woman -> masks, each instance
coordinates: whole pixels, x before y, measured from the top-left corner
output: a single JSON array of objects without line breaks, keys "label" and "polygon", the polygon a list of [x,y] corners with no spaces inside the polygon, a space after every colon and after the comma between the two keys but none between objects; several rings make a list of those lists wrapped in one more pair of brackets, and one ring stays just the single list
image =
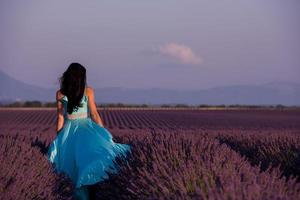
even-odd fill
[{"label": "woman", "polygon": [[78,199],[89,199],[87,185],[92,185],[108,177],[105,171],[118,172],[114,162],[113,161],[118,154],[126,156],[128,152],[131,152],[131,146],[127,144],[114,143],[112,136],[109,131],[105,128],[96,108],[94,93],[93,89],[86,84],[86,69],[78,63],[72,63],[60,78],[60,90],[56,91],[57,109],[57,127],[56,125],[57,136],[51,144],[47,153],[47,157],[50,162],[54,164],[56,170],[60,172],[65,172],[71,179],[75,186],[74,196]]}]

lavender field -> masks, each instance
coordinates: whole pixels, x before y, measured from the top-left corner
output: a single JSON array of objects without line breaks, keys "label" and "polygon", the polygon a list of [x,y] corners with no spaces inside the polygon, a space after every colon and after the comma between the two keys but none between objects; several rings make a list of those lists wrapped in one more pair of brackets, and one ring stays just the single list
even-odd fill
[{"label": "lavender field", "polygon": [[[119,175],[109,174],[109,180],[91,186],[90,189],[93,199],[300,199],[300,110],[169,110],[141,110],[135,109],[121,110],[99,110],[105,126],[112,133],[115,142],[131,144],[133,149],[126,162],[119,156],[116,160],[120,167]],[[66,175],[55,173],[46,158],[46,153],[50,143],[56,136],[55,130],[56,110],[26,109],[1,109],[0,114],[0,199],[72,199],[72,191],[74,187]]]}]

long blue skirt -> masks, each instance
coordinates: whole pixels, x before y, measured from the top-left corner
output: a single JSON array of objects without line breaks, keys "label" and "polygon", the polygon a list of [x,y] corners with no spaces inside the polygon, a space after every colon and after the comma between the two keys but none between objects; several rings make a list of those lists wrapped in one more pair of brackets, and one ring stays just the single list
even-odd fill
[{"label": "long blue skirt", "polygon": [[108,178],[106,171],[117,173],[118,169],[113,161],[118,154],[122,154],[126,157],[131,151],[131,146],[128,144],[115,143],[111,134],[107,129],[97,124],[89,117],[77,119],[66,120],[64,125],[50,145],[47,154],[48,159],[54,166],[57,171],[66,173],[72,180],[75,186],[74,196],[80,196],[79,199],[88,199],[88,195],[86,186],[94,184]]}]

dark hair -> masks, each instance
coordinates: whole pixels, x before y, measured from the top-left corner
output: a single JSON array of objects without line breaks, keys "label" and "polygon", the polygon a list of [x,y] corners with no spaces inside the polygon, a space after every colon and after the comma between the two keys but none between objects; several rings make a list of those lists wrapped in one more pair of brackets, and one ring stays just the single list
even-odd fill
[{"label": "dark hair", "polygon": [[85,67],[78,63],[71,63],[67,69],[59,79],[60,79],[60,90],[63,95],[67,96],[68,101],[67,106],[67,111],[70,115],[72,113],[74,109],[77,110],[79,106],[80,107],[81,107],[80,103],[83,96],[86,85],[86,71]]}]

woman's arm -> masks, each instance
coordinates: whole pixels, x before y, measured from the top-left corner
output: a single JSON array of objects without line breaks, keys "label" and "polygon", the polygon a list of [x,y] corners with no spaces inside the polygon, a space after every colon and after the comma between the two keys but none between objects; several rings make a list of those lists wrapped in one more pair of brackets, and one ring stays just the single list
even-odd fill
[{"label": "woman's arm", "polygon": [[58,92],[57,90],[56,94],[57,110],[57,118],[56,133],[58,133],[62,128],[64,123],[63,108],[62,102],[60,100],[59,90]]},{"label": "woman's arm", "polygon": [[94,90],[90,87],[87,88],[88,101],[88,105],[90,110],[91,118],[92,120],[101,126],[104,127],[103,121],[102,121],[101,117],[100,117],[96,107],[94,94]]}]

